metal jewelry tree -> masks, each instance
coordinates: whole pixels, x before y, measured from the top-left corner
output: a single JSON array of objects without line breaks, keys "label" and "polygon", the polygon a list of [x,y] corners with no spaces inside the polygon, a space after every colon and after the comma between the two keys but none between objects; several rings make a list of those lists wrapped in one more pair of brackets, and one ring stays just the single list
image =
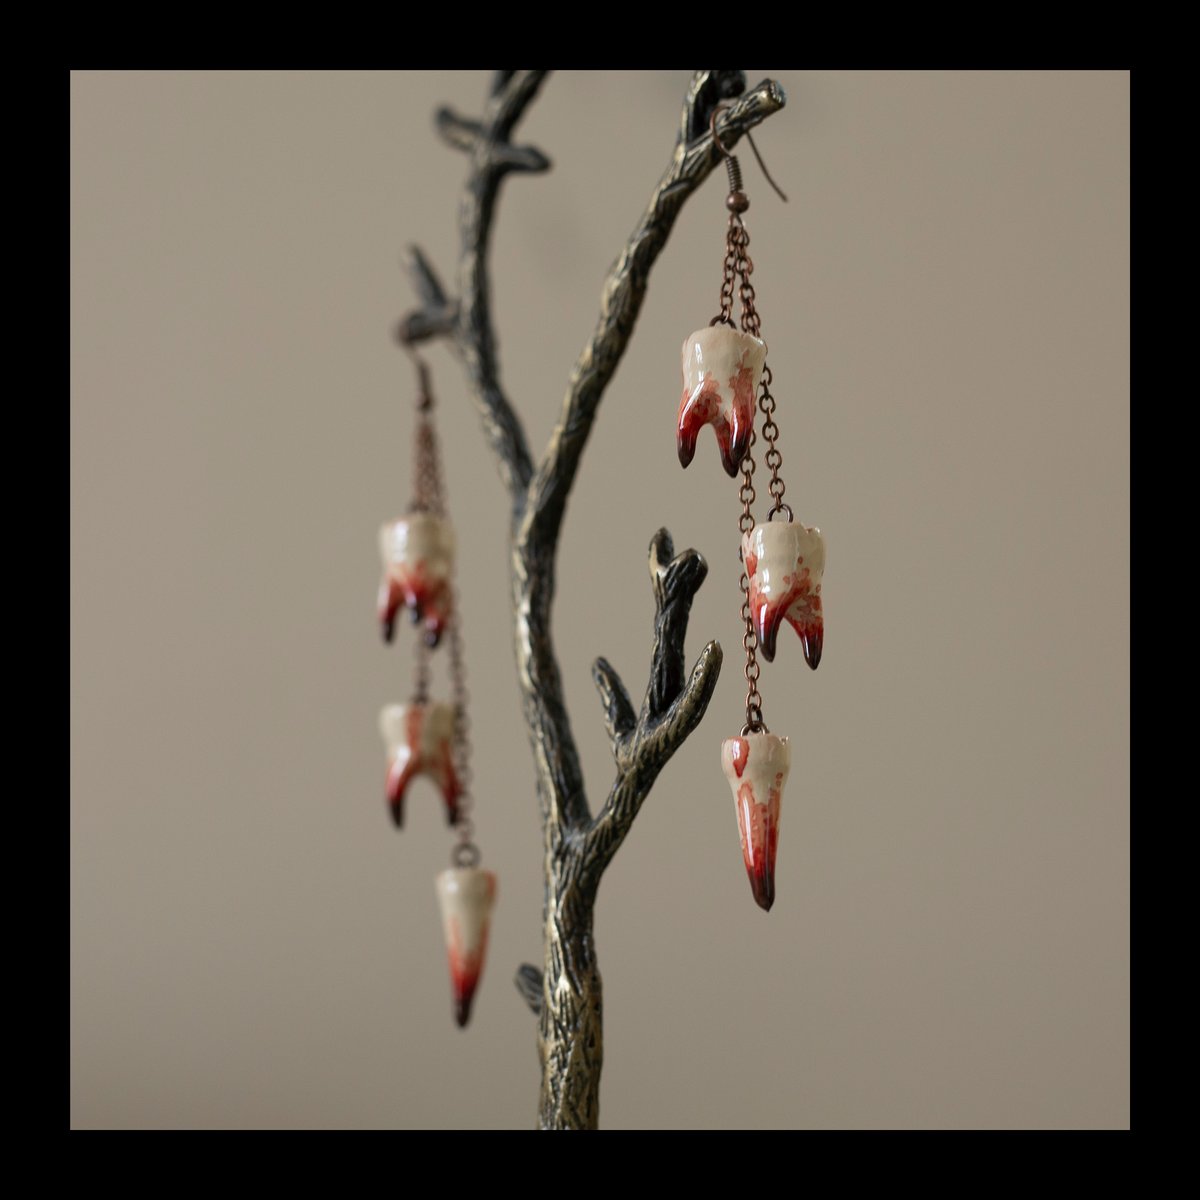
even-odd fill
[{"label": "metal jewelry tree", "polygon": [[511,172],[544,172],[551,164],[538,149],[513,143],[514,129],[546,78],[547,71],[497,71],[481,119],[467,119],[444,107],[435,116],[442,140],[469,155],[470,169],[460,208],[460,254],[455,297],[449,296],[421,251],[412,248],[408,267],[422,306],[401,320],[397,337],[407,346],[438,337],[448,340],[465,368],[482,424],[511,504],[510,567],[517,676],[536,769],[544,852],[544,951],[542,965],[518,968],[516,985],[537,1018],[542,1077],[538,1121],[542,1128],[596,1128],[602,1053],[601,983],[593,934],[593,909],[601,876],[617,852],[661,769],[703,717],[723,662],[720,644],[708,641],[689,675],[683,647],[692,598],[708,572],[704,559],[694,549],[675,555],[671,536],[662,528],[651,539],[649,565],[656,606],[649,684],[637,710],[612,666],[599,657],[592,668],[615,758],[616,776],[600,809],[594,816],[588,804],[550,632],[557,548],[565,504],[600,402],[632,334],[651,272],[682,207],[742,136],[785,104],[784,91],[770,79],[748,91],[742,71],[696,71],[686,92],[674,152],[643,213],[604,281],[599,319],[570,376],[560,417],[541,459],[535,463],[499,375],[490,307],[488,250],[500,185]]}]

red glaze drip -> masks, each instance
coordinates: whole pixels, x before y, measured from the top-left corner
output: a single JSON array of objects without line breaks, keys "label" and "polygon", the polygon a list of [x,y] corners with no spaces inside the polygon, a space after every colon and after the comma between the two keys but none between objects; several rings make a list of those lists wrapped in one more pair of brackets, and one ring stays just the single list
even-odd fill
[{"label": "red glaze drip", "polygon": [[[481,932],[479,945],[474,954],[467,954],[463,948],[461,933],[457,920],[452,919],[450,943],[448,947],[448,959],[451,981],[453,1010],[457,1026],[463,1028],[469,1022],[473,1000],[485,965],[490,919]],[[494,882],[489,881],[489,898],[494,898],[495,891]]]},{"label": "red glaze drip", "polygon": [[396,615],[404,596],[398,584],[387,575],[380,584],[377,601],[377,613],[381,624],[384,641],[390,643],[393,637]]},{"label": "red glaze drip", "polygon": [[454,826],[458,819],[458,800],[462,793],[461,784],[454,767],[450,737],[440,737],[430,755],[421,752],[427,709],[421,705],[411,705],[405,715],[405,742],[390,759],[386,787],[386,793],[394,823],[399,828],[403,827],[403,807],[406,791],[412,780],[419,775],[427,775],[435,784],[441,793],[447,813],[447,823]]},{"label": "red glaze drip", "polygon": [[740,737],[730,740],[734,742],[731,757],[731,762],[738,778],[741,778],[748,758],[749,744],[745,738]]},{"label": "red glaze drip", "polygon": [[425,623],[424,636],[426,643],[432,647],[438,644],[450,614],[451,591],[446,580],[430,578],[423,562],[418,562],[411,567],[404,564],[392,564],[388,569],[379,592],[379,613],[386,641],[391,641],[396,613],[401,603],[408,609],[414,624]]},{"label": "red glaze drip", "polygon": [[712,424],[718,443],[722,465],[729,477],[736,477],[749,446],[753,429],[754,407],[753,371],[744,364],[749,351],[745,351],[738,370],[727,385],[734,398],[726,402],[721,388],[710,372],[706,374],[700,387],[691,395],[685,387],[681,397],[677,428],[677,452],[682,466],[686,468],[694,457],[697,438],[700,430],[706,424]]},{"label": "red glaze drip", "polygon": [[782,775],[777,773],[774,786],[768,788],[767,803],[758,803],[751,782],[744,781],[737,791],[737,812],[745,867],[756,903],[766,911],[771,910],[775,897],[774,873],[778,840]]},{"label": "red glaze drip", "polygon": [[797,562],[795,574],[783,576],[782,583],[787,587],[782,595],[769,599],[763,596],[757,583],[751,578],[750,591],[750,605],[761,650],[767,661],[774,661],[778,631],[785,618],[800,636],[806,662],[814,671],[819,664],[823,645],[823,615],[819,590],[813,593],[809,568],[802,566],[802,556]]}]

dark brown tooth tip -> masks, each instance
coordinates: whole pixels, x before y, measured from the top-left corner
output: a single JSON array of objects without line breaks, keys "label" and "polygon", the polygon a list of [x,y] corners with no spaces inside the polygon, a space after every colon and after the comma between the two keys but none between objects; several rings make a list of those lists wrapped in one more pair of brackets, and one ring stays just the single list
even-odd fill
[{"label": "dark brown tooth tip", "polygon": [[756,623],[759,647],[765,659],[769,662],[773,662],[775,656],[779,624],[778,620],[771,621],[768,616],[768,609],[764,606],[760,611],[759,619]]},{"label": "dark brown tooth tip", "polygon": [[775,895],[773,872],[764,872],[759,874],[752,875],[751,880],[752,888],[755,900],[759,907],[766,911],[770,911],[774,903]]},{"label": "dark brown tooth tip", "polygon": [[679,460],[682,467],[686,469],[690,464],[694,457],[695,451],[695,442],[694,438],[690,439],[683,434],[679,434],[677,438],[677,451]]},{"label": "dark brown tooth tip", "polygon": [[403,828],[403,812],[402,805],[398,803],[391,803],[389,807],[393,822],[396,828]]},{"label": "dark brown tooth tip", "polygon": [[822,658],[823,642],[823,634],[815,633],[802,638],[805,659],[812,670],[816,670]]},{"label": "dark brown tooth tip", "polygon": [[382,636],[385,643],[389,644],[392,642],[394,634],[394,624],[392,620],[385,620],[381,622],[382,632]]},{"label": "dark brown tooth tip", "polygon": [[459,1028],[465,1028],[469,1021],[471,1008],[471,997],[456,997],[454,1004],[454,1014],[456,1023]]}]

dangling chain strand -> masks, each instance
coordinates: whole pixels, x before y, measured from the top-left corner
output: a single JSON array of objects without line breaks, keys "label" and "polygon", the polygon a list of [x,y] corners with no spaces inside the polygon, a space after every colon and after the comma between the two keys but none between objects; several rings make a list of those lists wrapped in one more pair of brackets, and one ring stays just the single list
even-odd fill
[{"label": "dangling chain strand", "polygon": [[417,402],[417,424],[414,442],[414,499],[409,511],[430,513],[439,516],[444,515],[437,440],[430,415],[433,405],[433,399],[428,369],[423,360],[418,360],[417,364],[420,378],[420,390]]},{"label": "dangling chain strand", "polygon": [[[721,323],[736,327],[733,317],[733,293],[736,285],[741,306],[741,326],[744,332],[761,338],[761,319],[756,308],[754,287],[749,280],[754,266],[748,252],[750,238],[740,214],[749,204],[741,188],[741,173],[735,157],[726,157],[731,191],[727,203],[730,208],[719,313],[709,324]],[[743,599],[741,614],[744,622],[743,646],[746,656],[746,722],[743,732],[767,732],[758,685],[760,666],[757,657],[757,635],[753,625],[749,594],[749,581],[744,562],[740,582]],[[790,521],[792,512],[782,502],[785,486],[780,474],[782,457],[777,445],[779,429],[774,417],[776,403],[770,389],[773,376],[764,360],[758,405],[764,416],[763,436],[768,445],[764,461],[772,473],[768,487],[773,503],[767,518],[785,509]],[[742,481],[739,494],[743,509],[739,518],[739,531],[743,536],[753,530],[755,523],[752,509],[756,496],[753,480],[756,464],[752,453],[758,434],[752,429],[748,450],[742,462]]]},{"label": "dangling chain strand", "polygon": [[458,606],[458,598],[454,597],[449,631],[448,644],[453,696],[454,722],[453,752],[455,769],[461,788],[458,804],[459,815],[456,824],[457,843],[452,852],[451,859],[454,866],[471,867],[477,866],[481,858],[481,852],[473,840],[474,824],[471,815],[473,800],[471,793],[470,740],[470,724],[467,710],[469,696],[467,688],[461,630],[461,616]]},{"label": "dangling chain strand", "polygon": [[[762,711],[762,699],[758,689],[760,666],[757,660],[757,637],[753,624],[749,596],[749,581],[744,562],[739,582],[743,598],[741,613],[744,622],[743,647],[746,654],[745,678],[747,683],[746,708],[746,724],[742,732],[767,732]],[[752,508],[756,495],[752,480],[756,465],[752,454],[757,435],[752,430],[749,447],[742,463],[742,481],[739,494],[742,504],[742,512],[739,521],[739,534],[746,534],[754,528]],[[743,557],[739,544],[739,558]]]}]

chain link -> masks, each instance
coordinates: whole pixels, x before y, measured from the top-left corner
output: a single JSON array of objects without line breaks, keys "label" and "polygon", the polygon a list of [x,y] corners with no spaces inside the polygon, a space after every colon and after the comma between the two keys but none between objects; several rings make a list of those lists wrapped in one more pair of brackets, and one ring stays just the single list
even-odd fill
[{"label": "chain link", "polygon": [[[459,604],[452,584],[448,583],[450,615],[447,632],[448,653],[451,678],[454,724],[452,744],[452,760],[460,790],[455,827],[456,843],[451,852],[451,863],[458,867],[475,867],[481,861],[481,853],[473,838],[470,750],[470,724],[467,710],[469,695],[467,689]],[[428,370],[423,361],[418,361],[420,388],[417,404],[417,424],[414,442],[414,497],[409,511],[445,516],[438,442],[431,415],[434,405]],[[423,703],[429,699],[430,651],[423,639],[417,639],[415,701]]]},{"label": "chain link", "polygon": [[739,582],[743,600],[741,611],[744,624],[743,646],[746,656],[745,677],[747,685],[746,706],[746,725],[742,732],[766,732],[762,709],[762,699],[758,689],[760,666],[757,659],[757,637],[753,624],[749,596],[749,581],[740,545],[741,536],[751,531],[755,524],[751,508],[757,496],[752,481],[756,466],[752,451],[758,437],[752,430],[749,446],[742,462],[742,481],[739,494],[742,504],[742,512],[739,518],[739,557],[744,562]]},{"label": "chain link", "polygon": [[414,456],[414,497],[409,511],[428,513],[439,516],[444,515],[437,437],[428,414],[428,408],[421,408],[418,412]]},{"label": "chain link", "polygon": [[457,844],[452,853],[452,861],[458,866],[476,866],[480,859],[480,852],[473,840],[474,824],[471,814],[473,803],[471,791],[472,775],[470,763],[470,723],[468,713],[468,694],[461,629],[461,617],[456,596],[452,596],[452,613],[448,634],[448,648],[452,687],[454,719],[453,761],[460,788],[456,828]]},{"label": "chain link", "polygon": [[430,650],[423,637],[416,639],[414,686],[412,704],[424,704],[428,702],[429,696],[430,666]]},{"label": "chain link", "polygon": [[[709,324],[725,323],[736,328],[733,318],[733,298],[735,286],[741,307],[741,329],[754,337],[761,337],[761,319],[757,310],[755,291],[751,281],[753,262],[748,253],[750,238],[739,211],[729,215],[721,294],[721,311]],[[789,522],[792,517],[791,509],[783,503],[785,487],[781,474],[782,456],[778,446],[779,428],[775,418],[776,402],[771,391],[772,373],[765,360],[759,388],[758,407],[765,417],[761,434],[768,447],[763,461],[771,473],[768,488],[773,504],[768,514],[768,520],[778,512],[786,511]],[[749,592],[749,581],[739,544],[739,557],[744,563],[739,582],[743,600],[741,612],[744,624],[742,644],[746,657],[746,723],[742,733],[767,731],[762,710],[762,698],[758,688],[760,665],[757,658],[758,639],[753,624]],[[739,492],[742,508],[739,520],[739,533],[744,536],[755,528],[752,509],[756,496],[753,479],[756,468],[753,449],[758,440],[757,432],[752,429],[749,446],[742,462],[742,480]]]}]

